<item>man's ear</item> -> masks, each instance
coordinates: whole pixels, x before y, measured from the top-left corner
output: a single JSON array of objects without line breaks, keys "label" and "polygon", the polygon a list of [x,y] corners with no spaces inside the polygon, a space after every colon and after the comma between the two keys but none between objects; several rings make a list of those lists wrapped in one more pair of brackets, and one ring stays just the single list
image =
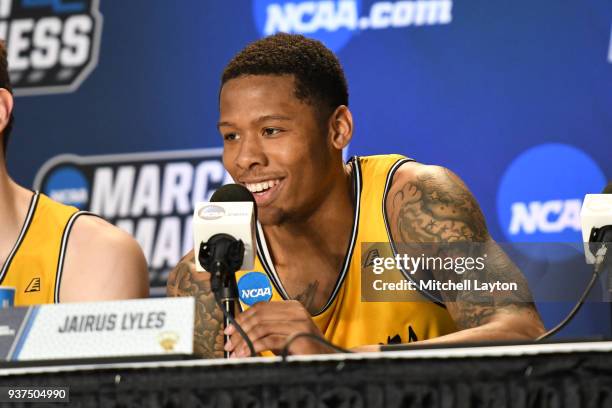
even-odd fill
[{"label": "man's ear", "polygon": [[3,88],[0,88],[0,133],[3,132],[9,122],[13,108],[13,97],[11,93],[7,90]]},{"label": "man's ear", "polygon": [[339,105],[329,118],[329,134],[332,146],[338,150],[341,150],[347,146],[352,138],[353,130],[353,123],[352,114],[346,105]]}]

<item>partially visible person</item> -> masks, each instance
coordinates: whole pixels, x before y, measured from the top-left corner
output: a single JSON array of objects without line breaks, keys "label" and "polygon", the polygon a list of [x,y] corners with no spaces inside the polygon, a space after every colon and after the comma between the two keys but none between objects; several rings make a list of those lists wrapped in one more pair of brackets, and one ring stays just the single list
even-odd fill
[{"label": "partially visible person", "polygon": [[50,303],[122,299],[147,297],[149,292],[147,265],[140,246],[130,235],[93,214],[55,202],[43,194],[29,190],[15,183],[8,174],[6,162],[8,142],[13,122],[13,97],[8,73],[7,54],[4,42],[0,43],[0,286],[15,287],[15,306]]}]

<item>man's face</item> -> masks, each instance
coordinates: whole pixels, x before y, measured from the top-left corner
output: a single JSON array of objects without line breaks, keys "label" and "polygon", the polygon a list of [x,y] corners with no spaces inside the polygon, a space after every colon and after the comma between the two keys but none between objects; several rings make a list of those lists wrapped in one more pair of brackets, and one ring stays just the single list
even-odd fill
[{"label": "man's face", "polygon": [[236,182],[246,186],[254,194],[258,208],[258,218],[263,225],[277,225],[290,220],[300,220],[313,212],[324,198],[332,181],[331,170],[333,150],[314,108],[309,104],[296,98],[294,76],[251,76],[237,77],[225,83],[220,93],[220,117],[218,127],[224,140],[223,161],[225,167]]}]

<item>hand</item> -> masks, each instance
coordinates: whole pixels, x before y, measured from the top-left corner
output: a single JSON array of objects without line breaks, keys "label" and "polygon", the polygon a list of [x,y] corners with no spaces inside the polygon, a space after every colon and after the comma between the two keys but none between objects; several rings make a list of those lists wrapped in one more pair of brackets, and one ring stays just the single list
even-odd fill
[{"label": "hand", "polygon": [[[239,315],[235,319],[245,332],[252,342],[256,352],[271,351],[277,354],[281,352],[289,338],[298,333],[310,333],[323,338],[322,334],[313,321],[309,313],[300,302],[293,300],[286,301],[260,302]],[[289,354],[317,354],[332,353],[332,349],[317,341],[306,337],[301,337],[293,342],[289,349]],[[246,357],[250,356],[249,348],[234,326],[231,325],[225,329],[225,334],[231,335],[230,341],[224,347],[226,351],[232,352],[231,357]]]}]

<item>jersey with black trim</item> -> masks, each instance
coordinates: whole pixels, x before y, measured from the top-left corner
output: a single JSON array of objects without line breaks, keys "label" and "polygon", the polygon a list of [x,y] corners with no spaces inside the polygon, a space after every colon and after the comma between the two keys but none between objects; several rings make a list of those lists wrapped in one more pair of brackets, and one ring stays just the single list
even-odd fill
[{"label": "jersey with black trim", "polygon": [[55,303],[59,303],[59,289],[69,235],[73,224],[80,215],[89,214],[74,207],[61,204],[38,192],[34,192],[31,200],[26,218],[16,242],[0,271],[0,285],[15,288],[14,306]]},{"label": "jersey with black trim", "polygon": [[[386,215],[385,201],[395,171],[403,164],[413,160],[399,155],[380,155],[378,156],[354,157],[349,161],[352,171],[356,204],[350,242],[339,277],[330,298],[322,309],[311,317],[326,339],[339,346],[346,348],[375,344],[402,343],[433,338],[456,331],[456,327],[446,308],[431,294],[417,290],[375,290],[374,281],[379,280],[388,283],[406,282],[411,276],[404,271],[396,269],[385,269],[384,274],[374,274],[372,260],[377,257],[395,257],[395,249],[391,242],[391,236]],[[262,228],[258,224],[257,233],[257,254],[253,271],[264,272],[272,283],[272,302],[290,299],[276,272],[266,244]],[[237,281],[250,271],[238,271]],[[241,301],[243,310],[250,307]],[[375,287],[381,287],[382,283],[378,282]],[[294,261],[299,263],[299,255]]]}]

